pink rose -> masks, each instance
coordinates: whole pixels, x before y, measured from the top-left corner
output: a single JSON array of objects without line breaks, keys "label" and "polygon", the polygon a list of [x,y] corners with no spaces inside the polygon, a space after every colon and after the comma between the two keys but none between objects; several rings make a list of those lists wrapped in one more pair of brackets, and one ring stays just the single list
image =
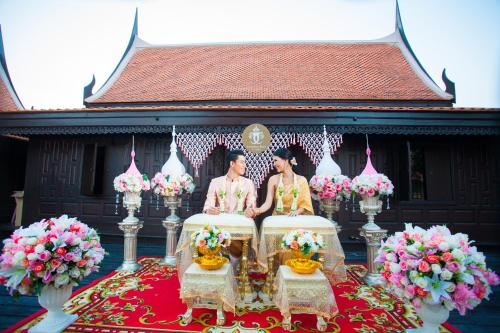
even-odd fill
[{"label": "pink rose", "polygon": [[49,260],[50,260],[51,256],[51,253],[49,251],[45,250],[46,251],[41,252],[38,256],[39,259],[45,262]]},{"label": "pink rose", "polygon": [[450,271],[456,273],[454,272],[458,272],[460,269],[460,265],[456,262],[448,262],[445,267]]},{"label": "pink rose", "polygon": [[453,256],[452,253],[448,252],[446,252],[442,255],[441,259],[446,262],[449,262],[453,260]]},{"label": "pink rose", "polygon": [[430,266],[426,261],[422,260],[421,260],[418,266],[418,269],[422,272],[429,272],[430,270]]},{"label": "pink rose", "polygon": [[401,263],[400,261],[400,267],[402,271],[407,271],[409,267],[406,261],[402,261]]},{"label": "pink rose", "polygon": [[364,187],[360,187],[359,186],[358,191],[360,195],[365,194],[365,192],[366,192]]},{"label": "pink rose", "polygon": [[373,188],[369,188],[367,191],[368,196],[373,197],[375,194],[375,190]]},{"label": "pink rose", "polygon": [[64,255],[64,259],[67,261],[72,261],[74,258],[74,254],[71,252],[69,252]]},{"label": "pink rose", "polygon": [[405,288],[406,292],[408,293],[410,297],[413,297],[415,294],[415,285],[407,285]]}]

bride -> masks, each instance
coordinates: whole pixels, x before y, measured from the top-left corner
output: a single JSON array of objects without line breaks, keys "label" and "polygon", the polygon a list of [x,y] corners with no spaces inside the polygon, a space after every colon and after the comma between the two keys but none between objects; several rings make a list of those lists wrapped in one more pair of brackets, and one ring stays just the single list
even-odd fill
[{"label": "bride", "polygon": [[268,182],[266,199],[263,205],[257,208],[249,208],[247,214],[254,217],[263,213],[270,209],[274,198],[275,207],[272,215],[286,215],[290,216],[305,215],[314,215],[308,182],[306,178],[297,174],[294,170],[297,163],[291,152],[285,148],[280,148],[273,153],[273,162],[274,168],[280,173],[271,177]]}]

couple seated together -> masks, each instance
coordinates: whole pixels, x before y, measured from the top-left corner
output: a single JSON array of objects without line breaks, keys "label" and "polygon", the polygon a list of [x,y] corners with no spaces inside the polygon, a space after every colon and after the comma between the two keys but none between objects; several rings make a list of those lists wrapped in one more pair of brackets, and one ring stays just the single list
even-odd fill
[{"label": "couple seated together", "polygon": [[[271,176],[268,182],[266,201],[258,208],[256,204],[256,191],[253,182],[249,179],[244,177],[246,166],[244,152],[240,150],[230,150],[225,157],[228,164],[228,171],[226,175],[211,180],[207,194],[207,198],[203,209],[203,213],[214,215],[222,213],[232,213],[243,212],[246,217],[253,218],[268,211],[274,202],[274,207],[273,215],[286,215],[290,216],[305,215],[314,215],[308,182],[306,178],[297,174],[295,168],[297,164],[291,152],[285,148],[280,148],[273,153],[273,164],[278,174]],[[235,267],[238,263],[242,254],[242,241],[233,241],[229,249],[231,264]]]}]

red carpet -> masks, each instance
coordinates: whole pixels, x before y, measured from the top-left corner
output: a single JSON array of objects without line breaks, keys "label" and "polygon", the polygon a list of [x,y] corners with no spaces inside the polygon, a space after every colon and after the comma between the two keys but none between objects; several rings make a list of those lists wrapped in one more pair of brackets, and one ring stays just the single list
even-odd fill
[{"label": "red carpet", "polygon": [[[193,322],[183,327],[179,316],[184,313],[186,308],[179,298],[179,284],[175,269],[158,264],[158,258],[147,257],[139,259],[144,268],[137,272],[129,275],[114,272],[90,285],[76,291],[65,307],[66,311],[79,314],[78,320],[67,328],[64,332],[115,333],[205,332],[216,333],[238,332],[243,333],[285,332],[281,329],[282,317],[277,309],[270,306],[255,307],[256,303],[237,309],[237,316],[226,312],[226,324],[222,327],[215,326],[215,310],[193,309]],[[340,312],[328,322],[327,332],[343,332],[371,333],[380,332],[400,332],[418,325],[415,314],[411,309],[381,290],[366,286],[360,277],[366,270],[364,266],[355,264],[348,264],[348,281],[333,286],[335,295]],[[317,332],[315,315],[292,315],[292,332]],[[44,311],[40,311],[4,332],[24,332],[43,317]],[[440,332],[460,332],[450,325],[446,324]]]}]

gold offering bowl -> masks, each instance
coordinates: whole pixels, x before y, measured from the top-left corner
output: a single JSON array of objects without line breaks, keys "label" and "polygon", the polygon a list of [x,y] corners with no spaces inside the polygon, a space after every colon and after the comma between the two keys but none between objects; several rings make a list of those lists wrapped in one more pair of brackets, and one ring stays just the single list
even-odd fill
[{"label": "gold offering bowl", "polygon": [[202,254],[204,256],[215,256],[219,254],[220,252],[220,248],[221,248],[220,244],[213,249],[212,249],[207,246],[202,247],[198,247],[198,253]]},{"label": "gold offering bowl", "polygon": [[228,262],[228,259],[219,255],[221,246],[219,245],[213,249],[212,249],[207,246],[202,247],[198,247],[198,252],[204,256],[198,257],[194,260],[202,269],[209,270],[216,270],[222,267],[226,263]]},{"label": "gold offering bowl", "polygon": [[202,256],[204,257],[199,257],[195,258],[194,262],[196,262],[202,269],[209,270],[216,270],[221,268],[224,264],[228,262],[228,259],[224,257],[220,256]]},{"label": "gold offering bowl", "polygon": [[322,265],[318,262],[308,259],[297,258],[293,259],[290,259],[286,260],[285,264],[291,268],[293,272],[301,274],[310,274],[314,273],[317,268],[322,268]]}]

